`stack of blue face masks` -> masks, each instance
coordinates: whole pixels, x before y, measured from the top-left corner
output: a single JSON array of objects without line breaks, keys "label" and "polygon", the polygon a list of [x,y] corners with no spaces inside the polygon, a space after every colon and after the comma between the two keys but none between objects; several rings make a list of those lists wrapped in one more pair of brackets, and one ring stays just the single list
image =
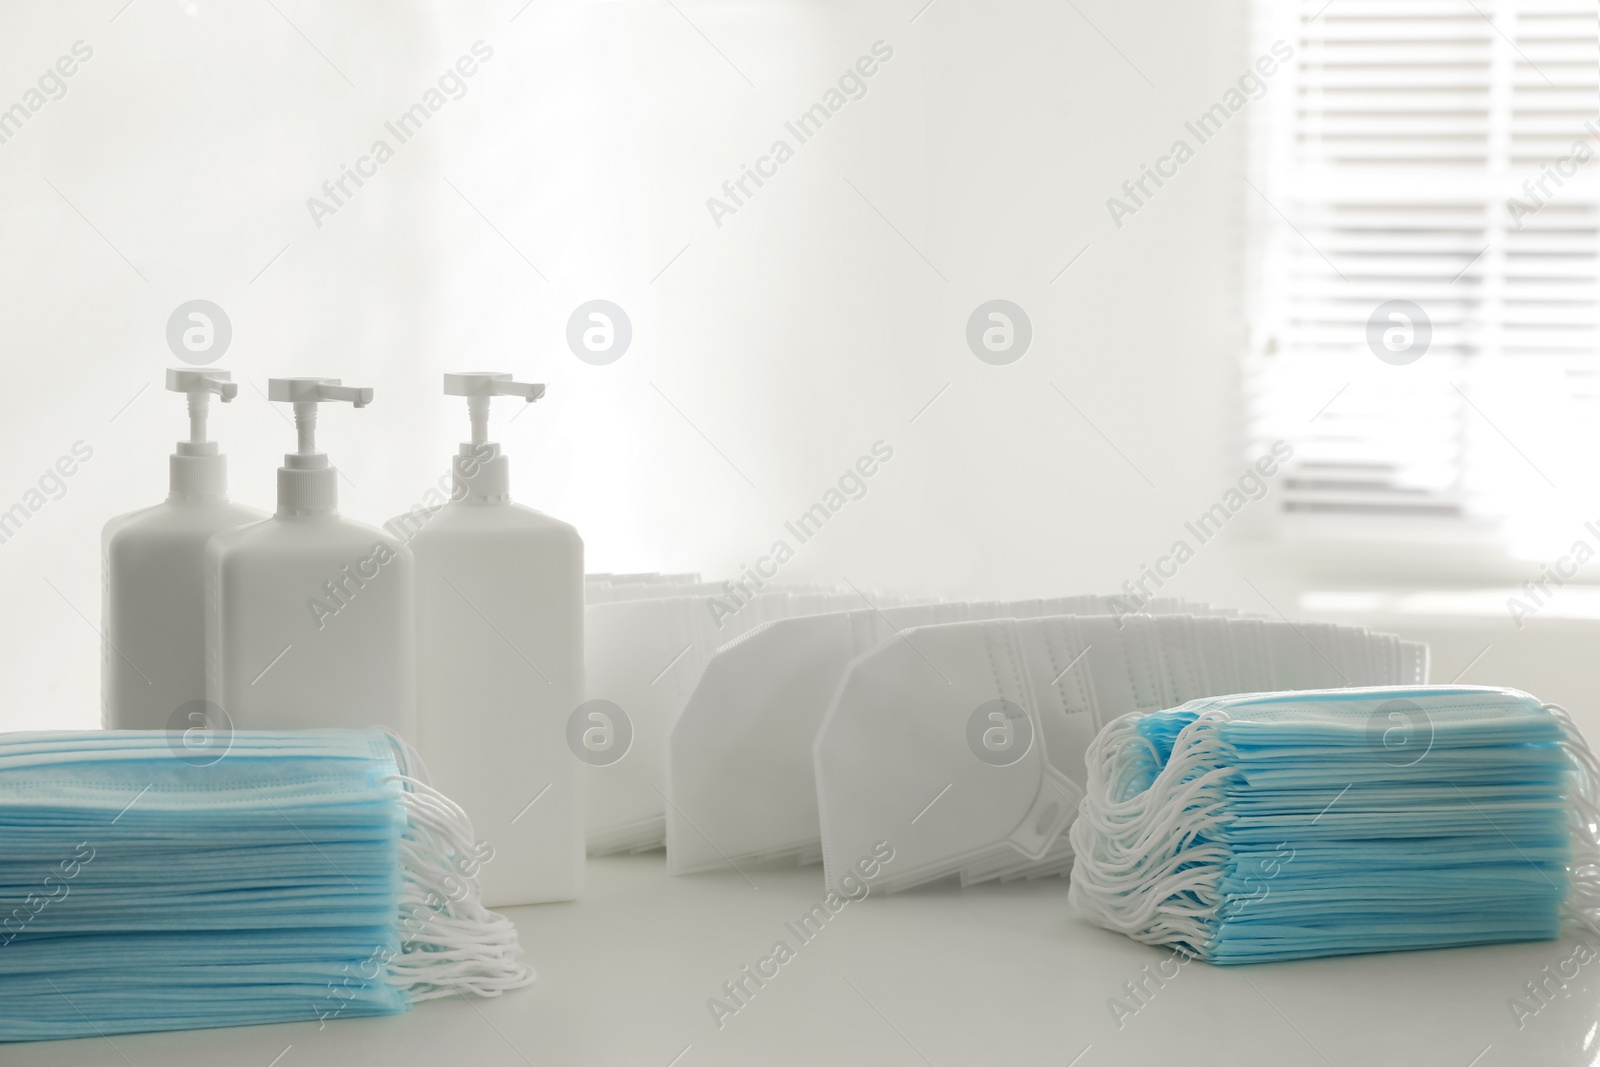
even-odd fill
[{"label": "stack of blue face masks", "polygon": [[1069,897],[1081,913],[1102,926],[1218,964],[1555,938],[1566,919],[1594,926],[1600,910],[1600,810],[1595,803],[1600,767],[1564,712],[1515,690],[1474,687],[1401,687],[1246,695],[1193,701],[1172,711],[1126,716],[1107,725],[1089,749],[1087,795],[1070,837],[1076,853]]},{"label": "stack of blue face masks", "polygon": [[510,922],[480,906],[476,875],[482,856],[461,810],[421,781],[399,739],[374,731],[243,732],[180,738],[157,731],[0,734],[0,1005],[0,1040],[25,1040],[386,1014],[404,1011],[415,1001],[461,992],[490,996],[531,981]]}]

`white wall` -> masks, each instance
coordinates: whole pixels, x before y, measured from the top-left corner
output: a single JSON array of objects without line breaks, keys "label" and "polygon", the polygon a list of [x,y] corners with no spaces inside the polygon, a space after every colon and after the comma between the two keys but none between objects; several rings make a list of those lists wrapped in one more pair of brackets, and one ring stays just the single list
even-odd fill
[{"label": "white wall", "polygon": [[[181,301],[204,296],[227,310],[236,335],[223,366],[248,384],[216,420],[241,498],[266,506],[290,430],[256,391],[269,375],[326,374],[378,389],[370,410],[329,410],[321,439],[346,476],[345,511],[376,522],[418,499],[463,431],[463,414],[437,393],[441,370],[502,368],[549,385],[549,397],[512,424],[510,401],[496,414],[519,498],[579,525],[593,570],[674,569],[720,574],[753,560],[880,438],[896,450],[869,487],[799,551],[783,577],[963,595],[1018,596],[1114,589],[1153,560],[1242,472],[1238,388],[1245,123],[1237,119],[1119,229],[1104,202],[1172,143],[1250,64],[1245,4],[959,3],[680,2],[422,5],[248,5],[143,1],[7,9],[0,22],[0,108],[80,38],[95,55],[0,151],[1,349],[13,400],[0,434],[0,508],[14,502],[74,440],[90,441],[96,456],[0,553],[0,729],[98,722],[98,528],[109,516],[162,498],[168,452],[184,426],[181,401],[160,391],[166,318]],[[341,211],[315,226],[304,203],[481,38],[494,55]],[[880,39],[894,56],[740,211],[715,226],[705,201],[756,158]],[[1243,577],[1276,595],[1249,555],[1214,541],[1165,590],[1261,608]],[[563,342],[568,314],[597,296],[624,306],[633,322],[633,347],[609,367],[580,363]],[[1010,367],[982,364],[964,343],[967,316],[992,297],[1019,303],[1033,322],[1033,347]]]}]

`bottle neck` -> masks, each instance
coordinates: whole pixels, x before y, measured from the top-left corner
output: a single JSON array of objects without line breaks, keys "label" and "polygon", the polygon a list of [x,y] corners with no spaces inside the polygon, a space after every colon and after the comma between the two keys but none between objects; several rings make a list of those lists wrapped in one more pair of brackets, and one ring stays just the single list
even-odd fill
[{"label": "bottle neck", "polygon": [[325,453],[291,453],[285,455],[285,464],[278,469],[278,517],[312,517],[336,515],[338,499],[336,469],[330,465]]},{"label": "bottle neck", "polygon": [[462,444],[452,462],[452,501],[470,504],[509,504],[511,500],[509,492],[509,465],[498,444],[486,442]]},{"label": "bottle neck", "polygon": [[220,454],[216,442],[178,442],[176,451],[169,457],[169,502],[197,502],[225,499],[227,492],[227,474],[226,457]]}]

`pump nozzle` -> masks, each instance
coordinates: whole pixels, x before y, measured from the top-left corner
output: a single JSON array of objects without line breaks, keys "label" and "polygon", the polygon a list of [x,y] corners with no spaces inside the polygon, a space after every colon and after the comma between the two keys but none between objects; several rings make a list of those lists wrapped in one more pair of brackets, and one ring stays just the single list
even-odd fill
[{"label": "pump nozzle", "polygon": [[497,372],[464,372],[444,375],[444,394],[467,397],[471,422],[473,444],[487,443],[487,427],[489,400],[496,395],[522,396],[528,404],[541,398],[546,390],[543,384],[520,383],[513,381],[511,373]]},{"label": "pump nozzle", "polygon": [[316,407],[318,403],[334,401],[349,401],[359,409],[372,401],[373,392],[371,388],[342,387],[340,378],[291,378],[287,379],[269,379],[269,401],[293,403],[298,434],[298,454],[302,456],[316,455],[315,443]]},{"label": "pump nozzle", "polygon": [[344,387],[337,378],[275,378],[268,381],[268,400],[293,404],[297,431],[297,452],[285,455],[285,467],[279,468],[279,514],[312,511],[332,511],[337,505],[336,471],[329,464],[327,456],[316,451],[315,438],[317,405],[324,402],[347,401],[359,409],[370,403],[373,397],[372,388]]},{"label": "pump nozzle", "polygon": [[171,501],[192,501],[226,497],[226,458],[220,454],[217,443],[208,439],[208,413],[210,397],[215,393],[225,402],[230,402],[239,390],[227,370],[167,369],[165,385],[167,389],[188,396],[189,440],[178,442],[169,462]]},{"label": "pump nozzle", "polygon": [[514,382],[509,372],[464,372],[444,375],[444,393],[467,398],[471,428],[471,442],[462,446],[455,465],[455,498],[481,502],[496,502],[509,500],[507,464],[497,445],[488,442],[489,400],[498,395],[521,396],[529,404],[545,395],[545,385]]},{"label": "pump nozzle", "polygon": [[237,396],[238,386],[231,381],[231,372],[220,370],[168,369],[166,373],[166,388],[171,391],[185,393],[188,397],[190,422],[190,438],[188,445],[202,445],[207,443],[207,419],[210,394],[216,393],[225,404]]}]

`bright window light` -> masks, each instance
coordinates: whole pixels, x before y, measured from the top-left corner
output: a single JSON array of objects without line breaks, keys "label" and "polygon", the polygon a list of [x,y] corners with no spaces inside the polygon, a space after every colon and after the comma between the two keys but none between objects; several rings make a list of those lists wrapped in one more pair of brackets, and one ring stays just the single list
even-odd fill
[{"label": "bright window light", "polygon": [[1294,445],[1295,457],[1281,502],[1283,521],[1321,536],[1470,542],[1532,560],[1564,552],[1600,514],[1600,383],[1596,354],[1600,237],[1600,23],[1593,0],[1261,0],[1261,40],[1293,43],[1289,92],[1273,91],[1258,108],[1251,211],[1259,219],[1252,338],[1245,376],[1252,445],[1283,438]]}]

